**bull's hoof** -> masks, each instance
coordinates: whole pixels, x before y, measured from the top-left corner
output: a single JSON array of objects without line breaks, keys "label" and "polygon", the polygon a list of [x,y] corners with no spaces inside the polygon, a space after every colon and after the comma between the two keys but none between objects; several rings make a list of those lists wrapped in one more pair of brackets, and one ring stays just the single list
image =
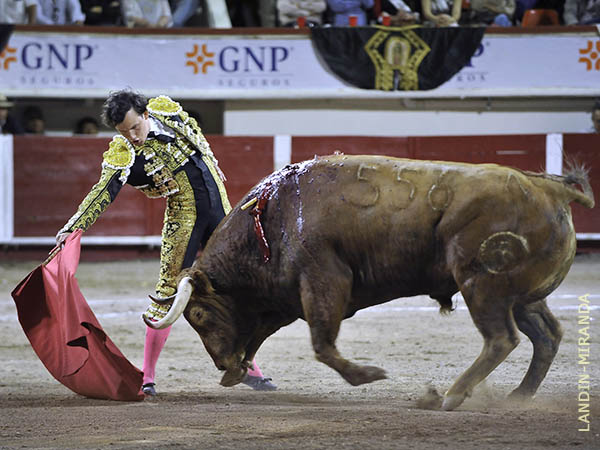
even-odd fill
[{"label": "bull's hoof", "polygon": [[246,371],[240,368],[236,369],[230,369],[226,371],[222,378],[220,382],[221,385],[227,387],[231,387],[238,384],[242,382],[246,374]]},{"label": "bull's hoof", "polygon": [[464,395],[459,395],[455,394],[453,395],[446,395],[442,403],[441,409],[445,411],[449,411],[453,410],[462,404],[466,396]]},{"label": "bull's hoof", "polygon": [[386,379],[387,377],[385,370],[375,366],[359,366],[354,369],[342,374],[343,376],[351,385],[356,386],[363,384],[370,383],[379,380]]}]

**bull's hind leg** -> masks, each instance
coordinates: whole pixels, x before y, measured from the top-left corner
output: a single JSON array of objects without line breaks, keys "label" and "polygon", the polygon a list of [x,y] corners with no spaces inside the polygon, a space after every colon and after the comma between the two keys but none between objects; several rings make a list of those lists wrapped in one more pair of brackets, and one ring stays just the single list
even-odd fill
[{"label": "bull's hind leg", "polygon": [[474,289],[475,293],[471,294],[463,291],[463,295],[468,306],[473,321],[482,335],[484,340],[483,350],[473,364],[459,377],[445,395],[442,406],[443,410],[452,410],[459,406],[467,396],[470,396],[475,386],[487,377],[508,355],[519,343],[518,331],[512,313],[511,306],[506,301],[496,298],[491,298],[487,295]]},{"label": "bull's hind leg", "polygon": [[330,272],[321,266],[318,271],[309,271],[301,275],[300,280],[301,300],[305,318],[310,328],[312,343],[317,359],[335,370],[348,382],[354,386],[386,378],[385,371],[377,367],[371,366],[359,366],[343,358],[339,353],[335,344],[341,322],[345,316],[348,303],[351,295],[352,281],[352,276],[349,269],[344,270],[340,274],[340,268],[336,267]]},{"label": "bull's hind leg", "polygon": [[518,327],[531,341],[533,345],[533,357],[528,370],[520,385],[510,395],[510,399],[527,399],[534,395],[545,376],[558,350],[563,333],[560,324],[550,311],[545,299],[525,306],[516,305],[512,310]]}]

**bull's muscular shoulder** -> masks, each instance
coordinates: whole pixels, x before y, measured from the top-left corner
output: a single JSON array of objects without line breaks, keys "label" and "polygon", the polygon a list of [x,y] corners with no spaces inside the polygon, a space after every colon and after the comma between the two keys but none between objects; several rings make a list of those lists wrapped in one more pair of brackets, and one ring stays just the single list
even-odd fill
[{"label": "bull's muscular shoulder", "polygon": [[135,158],[135,150],[132,144],[124,137],[120,135],[115,135],[109,145],[109,149],[103,154],[103,166],[115,169],[126,169],[132,166]]},{"label": "bull's muscular shoulder", "polygon": [[172,116],[179,115],[183,111],[181,105],[167,96],[162,95],[157,97],[150,99],[147,105],[147,111],[154,115]]}]

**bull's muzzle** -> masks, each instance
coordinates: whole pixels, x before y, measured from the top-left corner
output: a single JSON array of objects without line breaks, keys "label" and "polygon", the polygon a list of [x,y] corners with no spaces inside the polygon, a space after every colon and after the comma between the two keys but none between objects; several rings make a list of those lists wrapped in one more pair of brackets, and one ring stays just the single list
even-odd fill
[{"label": "bull's muzzle", "polygon": [[193,292],[193,285],[190,277],[183,277],[179,283],[178,288],[173,304],[165,317],[158,321],[152,321],[143,316],[144,321],[148,327],[155,329],[163,329],[173,324],[181,315],[187,306]]},{"label": "bull's muzzle", "polygon": [[220,382],[221,386],[229,387],[233,386],[243,381],[247,374],[248,368],[252,366],[251,362],[243,360],[243,352],[236,355],[232,355],[228,360],[221,363],[216,364],[221,371],[224,366],[225,370],[226,370]]}]

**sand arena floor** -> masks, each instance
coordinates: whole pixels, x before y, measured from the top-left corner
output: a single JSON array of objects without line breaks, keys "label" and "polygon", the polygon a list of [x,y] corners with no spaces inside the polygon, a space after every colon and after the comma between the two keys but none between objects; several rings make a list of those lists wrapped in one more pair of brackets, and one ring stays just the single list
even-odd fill
[{"label": "sand arena floor", "polygon": [[[315,360],[306,324],[300,320],[279,331],[265,342],[256,357],[266,375],[271,376],[279,388],[278,392],[258,393],[243,385],[225,389],[218,384],[220,376],[194,331],[183,318],[176,323],[159,361],[156,380],[159,395],[155,400],[133,403],[93,400],[78,396],[59,384],[46,370],[32,350],[18,322],[10,291],[37,263],[0,263],[0,448],[75,448],[79,449],[180,448],[226,448],[237,449],[296,448],[503,449],[600,449],[600,322],[600,255],[578,255],[569,275],[548,302],[566,332],[558,354],[534,401],[526,405],[509,404],[503,399],[524,377],[533,349],[524,334],[520,345],[455,412],[420,410],[416,404],[429,382],[443,393],[480,352],[482,341],[461,298],[457,309],[449,316],[438,315],[436,303],[427,297],[401,299],[365,310],[343,323],[338,341],[339,352],[357,362],[384,367],[389,379],[358,387],[349,386],[337,373]],[[106,332],[133,364],[142,367],[144,325],[139,316],[146,304],[145,295],[152,291],[159,264],[155,261],[129,261],[109,263],[81,263],[78,273],[79,285]],[[578,382],[583,372],[577,358],[582,325],[578,325],[578,308],[585,294],[591,305],[589,387]],[[578,394],[590,389],[590,401],[578,403]],[[589,415],[577,412],[589,408]]]}]

